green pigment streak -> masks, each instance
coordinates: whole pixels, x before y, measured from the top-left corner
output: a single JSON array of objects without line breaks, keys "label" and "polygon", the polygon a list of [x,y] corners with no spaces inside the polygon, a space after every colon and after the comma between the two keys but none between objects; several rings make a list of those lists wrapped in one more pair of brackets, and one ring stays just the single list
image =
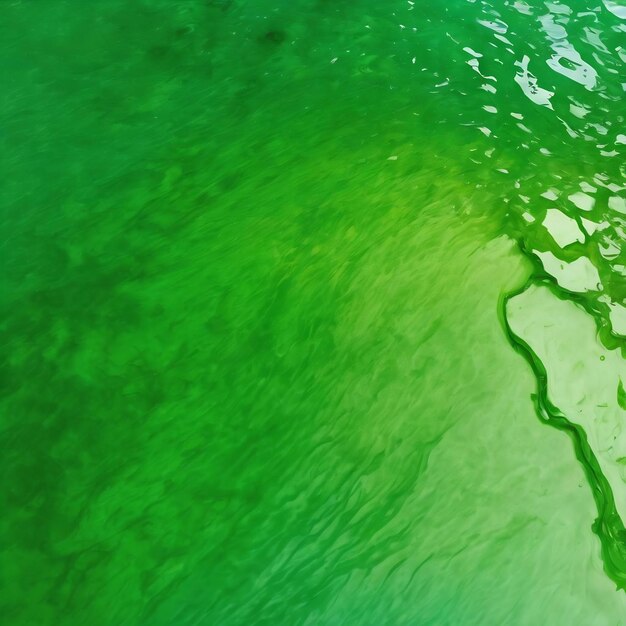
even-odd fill
[{"label": "green pigment streak", "polygon": [[[567,434],[572,442],[576,456],[583,468],[597,508],[598,516],[591,529],[599,536],[602,546],[602,556],[606,573],[615,583],[619,589],[626,590],[626,529],[623,521],[617,511],[612,488],[603,473],[593,451],[589,445],[585,431],[579,426],[568,419],[549,399],[548,375],[545,367],[530,345],[512,331],[507,315],[507,306],[509,301],[525,292],[532,285],[541,285],[548,288],[555,297],[566,300],[570,300],[582,307],[597,320],[597,312],[589,304],[589,300],[561,289],[555,279],[543,271],[532,255],[527,253],[523,240],[518,246],[535,267],[533,274],[523,285],[504,294],[499,300],[499,314],[501,323],[510,344],[528,363],[536,379],[536,391],[532,396],[537,416],[542,422]],[[598,332],[606,328],[606,324],[598,321]]]}]

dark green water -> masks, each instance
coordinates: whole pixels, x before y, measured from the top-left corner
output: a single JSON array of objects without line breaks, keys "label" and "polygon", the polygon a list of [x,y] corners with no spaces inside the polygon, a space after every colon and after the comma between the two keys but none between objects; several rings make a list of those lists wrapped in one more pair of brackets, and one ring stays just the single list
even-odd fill
[{"label": "dark green water", "polygon": [[626,363],[626,130],[626,6],[611,0],[530,1],[316,0],[102,0],[0,1],[0,186],[2,380],[0,407],[2,458],[0,607],[3,623],[19,626],[173,626],[626,625]]}]

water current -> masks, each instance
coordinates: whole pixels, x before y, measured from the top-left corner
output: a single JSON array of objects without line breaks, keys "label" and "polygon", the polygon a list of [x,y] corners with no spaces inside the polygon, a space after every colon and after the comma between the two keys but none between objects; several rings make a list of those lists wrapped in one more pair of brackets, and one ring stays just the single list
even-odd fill
[{"label": "water current", "polygon": [[626,7],[621,0],[473,0],[103,0],[5,0],[0,3],[0,132],[1,326],[2,614],[11,626],[141,626],[626,625],[626,105]]}]

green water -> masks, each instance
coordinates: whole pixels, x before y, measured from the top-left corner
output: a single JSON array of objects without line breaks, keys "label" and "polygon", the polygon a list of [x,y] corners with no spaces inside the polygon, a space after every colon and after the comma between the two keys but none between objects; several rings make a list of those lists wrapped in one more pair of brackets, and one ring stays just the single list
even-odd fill
[{"label": "green water", "polygon": [[3,623],[18,626],[221,626],[626,625],[626,365],[626,130],[626,7],[614,0],[535,1],[277,0],[5,0],[0,3],[0,192],[2,353],[0,415],[2,453],[0,607]]}]

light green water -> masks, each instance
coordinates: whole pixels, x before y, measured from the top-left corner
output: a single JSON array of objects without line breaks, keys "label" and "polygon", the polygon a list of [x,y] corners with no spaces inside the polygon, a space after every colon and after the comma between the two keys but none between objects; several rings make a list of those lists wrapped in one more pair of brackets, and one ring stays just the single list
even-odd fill
[{"label": "light green water", "polygon": [[2,469],[0,603],[4,623],[19,626],[173,626],[626,625],[626,438],[625,432],[626,240],[625,106],[626,7],[610,0],[444,2],[291,0],[126,0],[0,2],[0,49],[3,85],[0,107]]}]

